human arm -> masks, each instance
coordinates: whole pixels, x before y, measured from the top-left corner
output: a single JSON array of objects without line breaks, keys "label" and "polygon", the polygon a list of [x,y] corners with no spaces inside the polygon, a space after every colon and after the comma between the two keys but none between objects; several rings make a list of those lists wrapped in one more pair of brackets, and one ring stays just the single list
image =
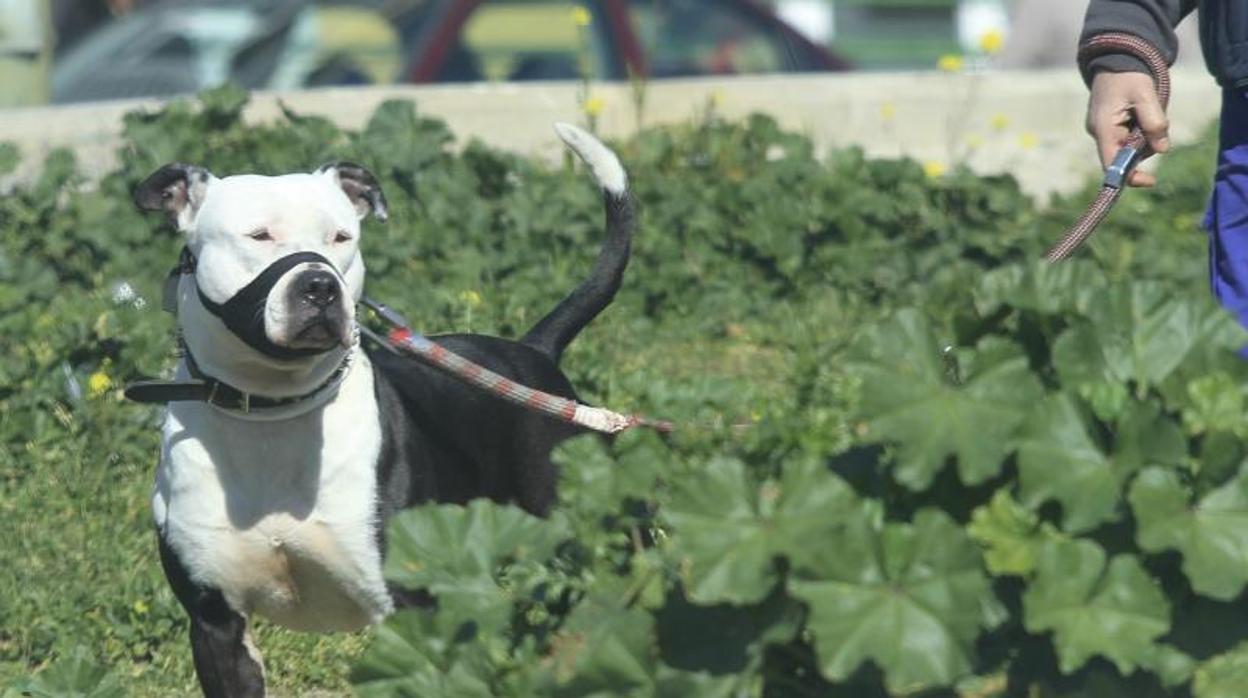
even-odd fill
[{"label": "human arm", "polygon": [[[1150,148],[1156,152],[1164,152],[1169,149],[1168,119],[1156,95],[1153,82],[1143,62],[1129,54],[1108,54],[1080,63],[1080,71],[1091,89],[1086,122],[1087,130],[1094,140],[1103,166],[1108,166],[1126,139],[1133,124],[1138,124],[1144,133]],[[1195,7],[1195,0],[1092,0],[1087,12],[1080,44],[1095,36],[1110,32],[1123,32],[1140,37],[1159,50],[1169,63],[1173,63],[1179,49],[1173,28]],[[1153,186],[1156,178],[1148,172],[1134,171],[1127,182],[1133,186]]]}]

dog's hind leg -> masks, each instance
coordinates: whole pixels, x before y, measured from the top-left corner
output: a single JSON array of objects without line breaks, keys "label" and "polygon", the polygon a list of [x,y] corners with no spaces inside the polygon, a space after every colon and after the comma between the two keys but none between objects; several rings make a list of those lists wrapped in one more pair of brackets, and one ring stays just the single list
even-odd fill
[{"label": "dog's hind leg", "polygon": [[246,618],[229,606],[220,591],[199,585],[192,581],[181,562],[162,536],[158,536],[161,562],[173,592],[190,617],[190,635],[194,664],[203,693],[209,698],[262,698],[265,694],[265,679],[262,661],[249,636]]}]

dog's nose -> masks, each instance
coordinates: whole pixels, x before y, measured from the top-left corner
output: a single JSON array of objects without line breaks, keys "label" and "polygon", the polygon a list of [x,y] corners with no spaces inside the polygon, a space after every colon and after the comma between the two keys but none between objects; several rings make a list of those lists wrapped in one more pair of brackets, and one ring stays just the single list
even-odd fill
[{"label": "dog's nose", "polygon": [[339,294],[337,281],[333,274],[326,271],[318,270],[308,272],[300,276],[298,283],[298,290],[301,297],[309,303],[317,307],[324,308],[335,302]]}]

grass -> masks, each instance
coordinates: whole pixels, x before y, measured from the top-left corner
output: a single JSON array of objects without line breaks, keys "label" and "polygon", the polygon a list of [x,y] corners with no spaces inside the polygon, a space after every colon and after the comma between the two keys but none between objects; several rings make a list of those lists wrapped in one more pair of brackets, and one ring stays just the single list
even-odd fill
[{"label": "grass", "polygon": [[[129,696],[197,695],[183,613],[160,572],[149,504],[158,440],[155,428],[133,433],[129,444],[150,457],[136,458],[93,448],[106,436],[108,424],[148,410],[121,403],[117,395],[110,393],[93,400],[86,414],[98,424],[82,424],[67,445],[28,443],[25,453],[3,453],[0,507],[8,528],[7,543],[0,550],[0,619],[0,688],[43,666],[31,658],[63,655],[78,645],[105,659]],[[366,633],[323,636],[293,633],[259,621],[255,639],[262,648],[273,695],[305,695],[314,690],[331,695],[346,695],[349,664],[366,643]]]}]

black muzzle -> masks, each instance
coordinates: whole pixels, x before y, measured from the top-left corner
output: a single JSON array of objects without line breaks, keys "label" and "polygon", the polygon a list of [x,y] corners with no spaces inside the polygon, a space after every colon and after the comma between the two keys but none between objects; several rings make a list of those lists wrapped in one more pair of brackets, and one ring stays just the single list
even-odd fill
[{"label": "black muzzle", "polygon": [[[333,270],[334,266],[328,259],[317,253],[304,251],[290,254],[275,261],[224,303],[217,303],[208,298],[196,284],[197,292],[202,305],[210,312],[222,320],[226,327],[249,346],[266,355],[278,359],[291,359],[307,357],[323,353],[322,349],[285,347],[272,343],[265,331],[265,310],[268,296],[281,277],[299,264],[317,262]],[[189,250],[184,252],[184,258],[180,268],[183,273],[194,272],[194,258],[188,263]]]}]

